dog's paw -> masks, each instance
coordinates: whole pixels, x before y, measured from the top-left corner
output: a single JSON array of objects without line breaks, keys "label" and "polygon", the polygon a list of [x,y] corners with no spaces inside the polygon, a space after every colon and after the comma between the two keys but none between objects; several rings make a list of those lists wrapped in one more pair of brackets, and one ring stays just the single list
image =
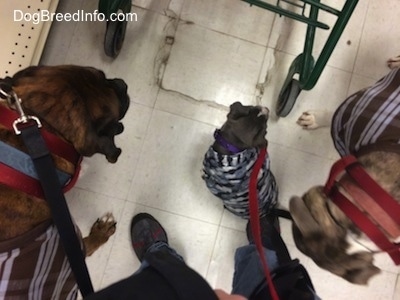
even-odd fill
[{"label": "dog's paw", "polygon": [[85,237],[83,240],[85,244],[86,256],[90,256],[102,245],[108,241],[109,237],[115,233],[116,229],[116,221],[111,213],[107,213],[102,217],[98,219],[93,225],[90,232],[89,236]]},{"label": "dog's paw", "polygon": [[298,118],[297,123],[299,125],[304,129],[310,130],[311,129],[316,129],[321,127],[325,127],[329,126],[331,119],[331,115],[329,112],[323,111],[306,111]]},{"label": "dog's paw", "polygon": [[400,66],[400,55],[395,57],[387,59],[387,64],[390,69],[399,68]]},{"label": "dog's paw", "polygon": [[102,217],[98,219],[97,220],[93,225],[91,229],[90,235],[94,234],[93,235],[101,237],[106,237],[107,239],[115,233],[116,229],[116,222],[113,215],[111,213],[107,213]]}]

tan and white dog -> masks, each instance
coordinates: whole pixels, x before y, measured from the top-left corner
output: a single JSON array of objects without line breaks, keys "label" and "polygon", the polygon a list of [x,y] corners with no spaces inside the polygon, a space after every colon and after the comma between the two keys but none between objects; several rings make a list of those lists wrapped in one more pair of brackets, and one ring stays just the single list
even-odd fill
[{"label": "tan and white dog", "polygon": [[[331,134],[335,147],[343,159],[332,167],[331,174],[335,174],[325,187],[321,186],[312,187],[301,198],[296,196],[290,200],[290,209],[293,219],[293,235],[297,246],[303,253],[312,258],[317,265],[353,283],[366,284],[370,278],[381,271],[373,263],[374,250],[351,251],[349,236],[358,238],[367,236],[378,245],[377,250],[387,252],[396,264],[400,264],[400,248],[398,243],[400,235],[400,204],[400,56],[387,61],[391,70],[386,76],[370,87],[357,92],[346,99],[334,113],[315,111],[309,111],[302,114],[297,123],[305,129],[314,129],[331,124]],[[364,177],[358,181],[357,177]]]}]

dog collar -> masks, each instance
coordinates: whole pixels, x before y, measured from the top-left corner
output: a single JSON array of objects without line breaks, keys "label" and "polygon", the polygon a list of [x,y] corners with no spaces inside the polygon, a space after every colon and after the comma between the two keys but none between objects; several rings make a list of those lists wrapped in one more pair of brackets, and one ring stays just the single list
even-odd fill
[{"label": "dog collar", "polygon": [[[41,132],[47,146],[52,153],[65,159],[75,166],[75,172],[70,179],[66,182],[65,177],[60,172],[61,178],[65,184],[63,190],[65,192],[72,188],[76,182],[79,174],[82,157],[71,144],[63,140],[59,137],[47,131],[42,129]],[[0,162],[0,169],[2,175],[0,179],[1,183],[22,191],[26,193],[40,198],[44,198],[40,182],[26,170],[21,172],[21,168],[15,168],[4,162]],[[9,130],[13,131],[13,123],[18,117],[17,113],[5,106],[0,104],[0,124]],[[21,163],[20,159],[15,163]]]},{"label": "dog collar", "polygon": [[[371,178],[354,156],[345,156],[334,164],[331,169],[330,175],[324,188],[324,193],[361,229],[379,248],[388,253],[396,265],[400,265],[400,244],[394,243],[389,240],[385,233],[391,233],[395,235],[399,232],[400,224],[398,217],[400,214],[400,206],[397,201]],[[349,194],[354,195],[355,204],[339,191],[337,184],[342,173],[345,172],[358,184],[359,188],[349,189]],[[366,199],[370,204],[361,203]],[[361,202],[356,200],[362,198]],[[348,183],[345,188],[350,186]]]},{"label": "dog collar", "polygon": [[226,139],[222,137],[221,132],[219,129],[216,129],[214,133],[214,137],[216,141],[217,142],[224,148],[233,154],[236,154],[242,151],[244,150],[240,149],[227,141],[226,140]]}]

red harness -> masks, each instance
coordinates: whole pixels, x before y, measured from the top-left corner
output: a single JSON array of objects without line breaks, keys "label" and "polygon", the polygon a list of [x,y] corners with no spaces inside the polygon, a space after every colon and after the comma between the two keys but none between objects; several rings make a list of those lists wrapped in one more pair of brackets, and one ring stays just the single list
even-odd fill
[{"label": "red harness", "polygon": [[[75,149],[72,145],[59,137],[47,131],[42,129],[41,132],[47,146],[51,152],[58,156],[63,158],[75,166],[75,171],[71,178],[64,187],[62,191],[66,192],[74,186],[77,180],[79,174],[82,157]],[[0,179],[0,183],[33,196],[44,199],[42,188],[39,181],[4,164],[0,163],[0,171],[1,175]],[[13,131],[13,123],[19,116],[16,112],[3,105],[0,105],[0,124],[11,131]]]},{"label": "red harness", "polygon": [[[371,178],[354,156],[345,156],[336,162],[331,169],[330,175],[324,188],[324,192],[377,246],[382,250],[388,253],[396,265],[400,265],[400,244],[391,242],[387,236],[398,237],[400,232],[400,204],[388,193]],[[355,183],[349,183],[349,181],[342,183],[339,178],[345,171]],[[350,201],[346,196],[342,194],[338,187],[337,182],[352,196],[354,202]]]}]

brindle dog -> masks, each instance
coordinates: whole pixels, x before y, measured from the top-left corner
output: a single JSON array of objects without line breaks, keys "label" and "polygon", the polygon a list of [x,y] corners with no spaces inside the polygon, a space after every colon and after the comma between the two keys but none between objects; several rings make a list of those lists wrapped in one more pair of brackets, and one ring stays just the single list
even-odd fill
[{"label": "brindle dog", "polygon": [[[17,73],[11,78],[5,79],[12,85],[13,89],[21,100],[26,114],[37,116],[45,129],[71,144],[82,156],[90,156],[96,153],[104,154],[109,162],[115,163],[121,153],[121,149],[117,148],[114,142],[114,136],[123,131],[123,126],[120,121],[124,116],[129,106],[129,97],[127,93],[127,86],[122,79],[107,79],[103,72],[94,68],[69,65],[51,67],[45,66],[30,67]],[[51,220],[51,212],[45,200],[36,197],[0,184],[0,242],[9,241],[22,235]],[[110,213],[94,224],[88,237],[83,239],[86,255],[90,255],[105,242],[115,231],[115,221]],[[0,124],[0,140],[22,151],[27,152],[20,137]],[[58,169],[70,175],[74,174],[76,166],[56,155],[52,155]],[[4,101],[0,105],[6,105]]]},{"label": "brindle dog", "polygon": [[[399,65],[399,57],[388,61],[389,66],[394,69],[374,85],[358,92],[346,99],[336,111],[333,118],[329,118],[330,113],[325,112],[311,111],[304,113],[297,122],[306,129],[312,129],[326,125],[332,120],[331,133],[336,148],[341,156],[352,154],[356,157],[368,174],[387,192],[398,202],[400,201],[400,146],[397,142],[400,138],[399,114],[390,105],[400,106],[400,97],[396,94],[400,83]],[[366,284],[370,278],[381,271],[373,263],[373,255],[375,251],[366,251],[350,252],[349,233],[356,237],[360,237],[360,230],[325,194],[321,186],[311,188],[301,197],[293,197],[290,202],[290,211],[294,220],[293,227],[293,234],[297,247],[321,267],[353,283],[360,284]],[[360,187],[347,175],[344,175],[337,184],[340,191],[351,201],[364,201],[359,194],[349,192]],[[390,241],[395,242],[400,237],[387,234]],[[383,225],[377,220],[378,226]],[[379,198],[374,200],[379,203]]]}]

